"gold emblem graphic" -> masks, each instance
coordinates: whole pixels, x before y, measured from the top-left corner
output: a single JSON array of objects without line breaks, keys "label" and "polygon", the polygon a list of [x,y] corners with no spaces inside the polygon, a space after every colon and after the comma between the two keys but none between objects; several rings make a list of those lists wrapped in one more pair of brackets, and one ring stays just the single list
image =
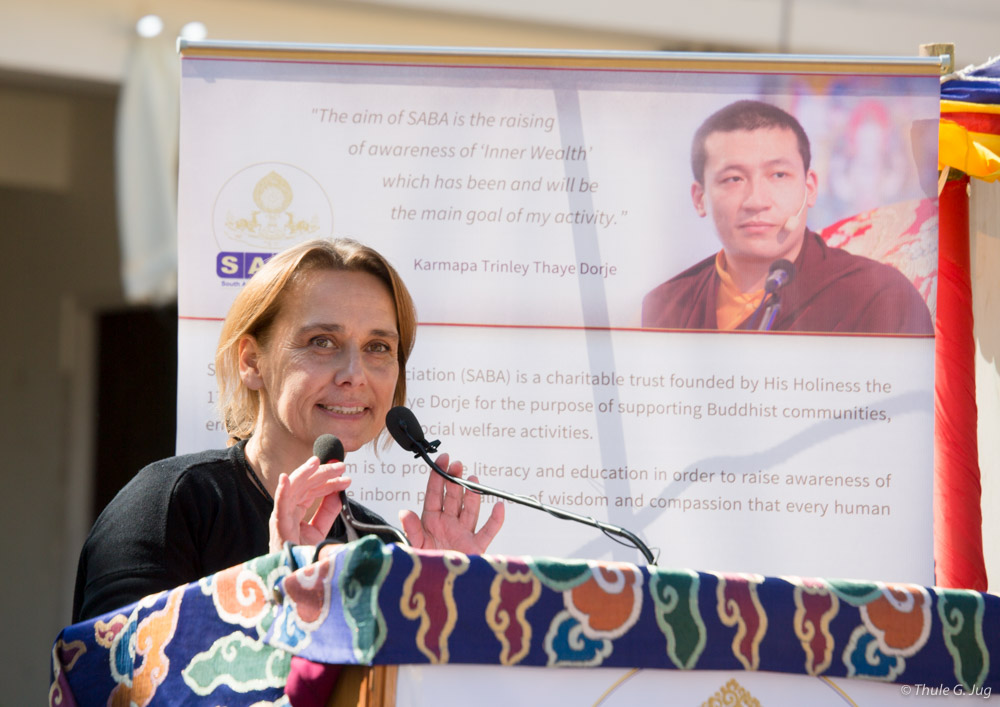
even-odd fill
[{"label": "gold emblem graphic", "polygon": [[254,184],[252,192],[252,201],[255,208],[246,213],[227,211],[224,224],[225,235],[231,239],[259,247],[278,248],[287,242],[312,236],[321,230],[320,218],[316,213],[301,217],[291,210],[294,197],[292,186],[286,178],[273,169]]}]

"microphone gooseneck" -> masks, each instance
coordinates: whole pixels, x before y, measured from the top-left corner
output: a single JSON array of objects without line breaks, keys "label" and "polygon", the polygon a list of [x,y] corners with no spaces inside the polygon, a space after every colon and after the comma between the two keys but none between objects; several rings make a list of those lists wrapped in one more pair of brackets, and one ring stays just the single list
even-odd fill
[{"label": "microphone gooseneck", "polygon": [[626,529],[544,504],[529,496],[524,496],[505,492],[450,475],[430,459],[429,454],[436,451],[440,442],[427,440],[417,419],[412,411],[402,406],[398,406],[391,409],[386,417],[386,426],[393,439],[406,451],[414,452],[415,457],[422,458],[434,472],[442,476],[448,481],[475,493],[491,495],[540,510],[560,519],[575,521],[599,529],[607,535],[623,538],[642,553],[648,564],[655,565],[655,559],[649,548],[635,535]]},{"label": "microphone gooseneck", "polygon": [[[388,525],[366,523],[355,518],[349,504],[347,495],[345,491],[340,491],[339,496],[342,506],[340,515],[345,525],[348,540],[353,541],[358,539],[362,533],[389,533],[402,544],[409,545],[404,533],[393,527]],[[328,463],[336,461],[343,461],[346,455],[343,444],[334,434],[323,434],[316,439],[313,446],[313,454],[319,458],[321,463]]]}]

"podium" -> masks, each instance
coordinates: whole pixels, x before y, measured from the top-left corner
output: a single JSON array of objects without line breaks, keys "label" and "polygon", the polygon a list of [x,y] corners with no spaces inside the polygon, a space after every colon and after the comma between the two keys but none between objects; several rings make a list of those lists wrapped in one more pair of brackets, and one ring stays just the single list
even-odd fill
[{"label": "podium", "polygon": [[838,704],[911,704],[914,698],[988,696],[1000,685],[1000,597],[979,592],[877,582],[714,573],[607,562],[418,551],[366,537],[346,545],[287,548],[62,630],[52,649],[51,705],[166,704],[304,704],[293,690],[312,691],[344,704],[414,704],[453,696],[456,704],[550,703],[625,704],[645,689],[661,696],[671,689],[671,704],[780,704],[771,694],[786,694],[789,704],[822,704],[803,695],[817,685]]}]

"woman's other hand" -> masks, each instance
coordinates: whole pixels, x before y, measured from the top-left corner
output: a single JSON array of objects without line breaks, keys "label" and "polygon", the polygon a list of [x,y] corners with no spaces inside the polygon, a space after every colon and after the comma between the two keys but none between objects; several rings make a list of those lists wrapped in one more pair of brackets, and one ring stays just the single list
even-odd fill
[{"label": "woman's other hand", "polygon": [[[399,517],[402,527],[413,547],[420,549],[443,549],[459,551],[465,554],[483,554],[502,526],[505,512],[503,503],[496,503],[489,517],[480,529],[476,532],[481,502],[480,494],[465,489],[455,483],[447,482],[436,472],[430,472],[428,479],[422,513],[419,517],[411,510],[400,511]],[[459,461],[449,463],[448,454],[441,454],[436,463],[450,475],[458,478],[462,477],[463,467]],[[477,477],[471,476],[468,481],[477,482]]]}]

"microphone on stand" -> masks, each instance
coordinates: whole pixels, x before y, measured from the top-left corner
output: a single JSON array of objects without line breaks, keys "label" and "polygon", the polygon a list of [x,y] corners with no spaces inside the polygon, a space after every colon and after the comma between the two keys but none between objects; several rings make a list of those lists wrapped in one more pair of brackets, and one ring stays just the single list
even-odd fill
[{"label": "microphone on stand", "polygon": [[765,281],[765,294],[761,305],[765,309],[758,330],[763,331],[770,331],[781,307],[780,292],[793,278],[795,274],[795,268],[792,262],[785,259],[780,259],[773,262],[769,269],[769,273]]},{"label": "microphone on stand", "polygon": [[[404,533],[391,526],[382,524],[371,524],[363,522],[354,517],[349,504],[347,495],[345,491],[340,491],[339,495],[342,506],[340,515],[345,525],[348,542],[356,540],[364,533],[387,533],[396,538],[399,543],[406,545],[410,544]],[[328,463],[334,461],[343,461],[346,456],[342,442],[335,436],[331,434],[323,434],[314,441],[313,454],[319,458],[321,463]]]},{"label": "microphone on stand", "polygon": [[422,458],[432,470],[450,482],[475,493],[492,495],[509,501],[541,510],[557,518],[579,522],[599,529],[607,535],[624,538],[642,553],[648,564],[655,565],[655,559],[649,548],[633,533],[623,528],[599,521],[591,517],[587,517],[546,505],[531,497],[508,493],[450,475],[430,459],[429,454],[437,451],[440,442],[426,440],[423,430],[412,411],[402,406],[391,408],[386,417],[386,427],[396,442],[406,451],[414,452],[414,456]]},{"label": "microphone on stand", "polygon": [[794,264],[784,258],[773,262],[769,268],[769,273],[765,281],[765,292],[769,294],[773,293],[785,286],[791,281],[795,273],[795,269]]}]

